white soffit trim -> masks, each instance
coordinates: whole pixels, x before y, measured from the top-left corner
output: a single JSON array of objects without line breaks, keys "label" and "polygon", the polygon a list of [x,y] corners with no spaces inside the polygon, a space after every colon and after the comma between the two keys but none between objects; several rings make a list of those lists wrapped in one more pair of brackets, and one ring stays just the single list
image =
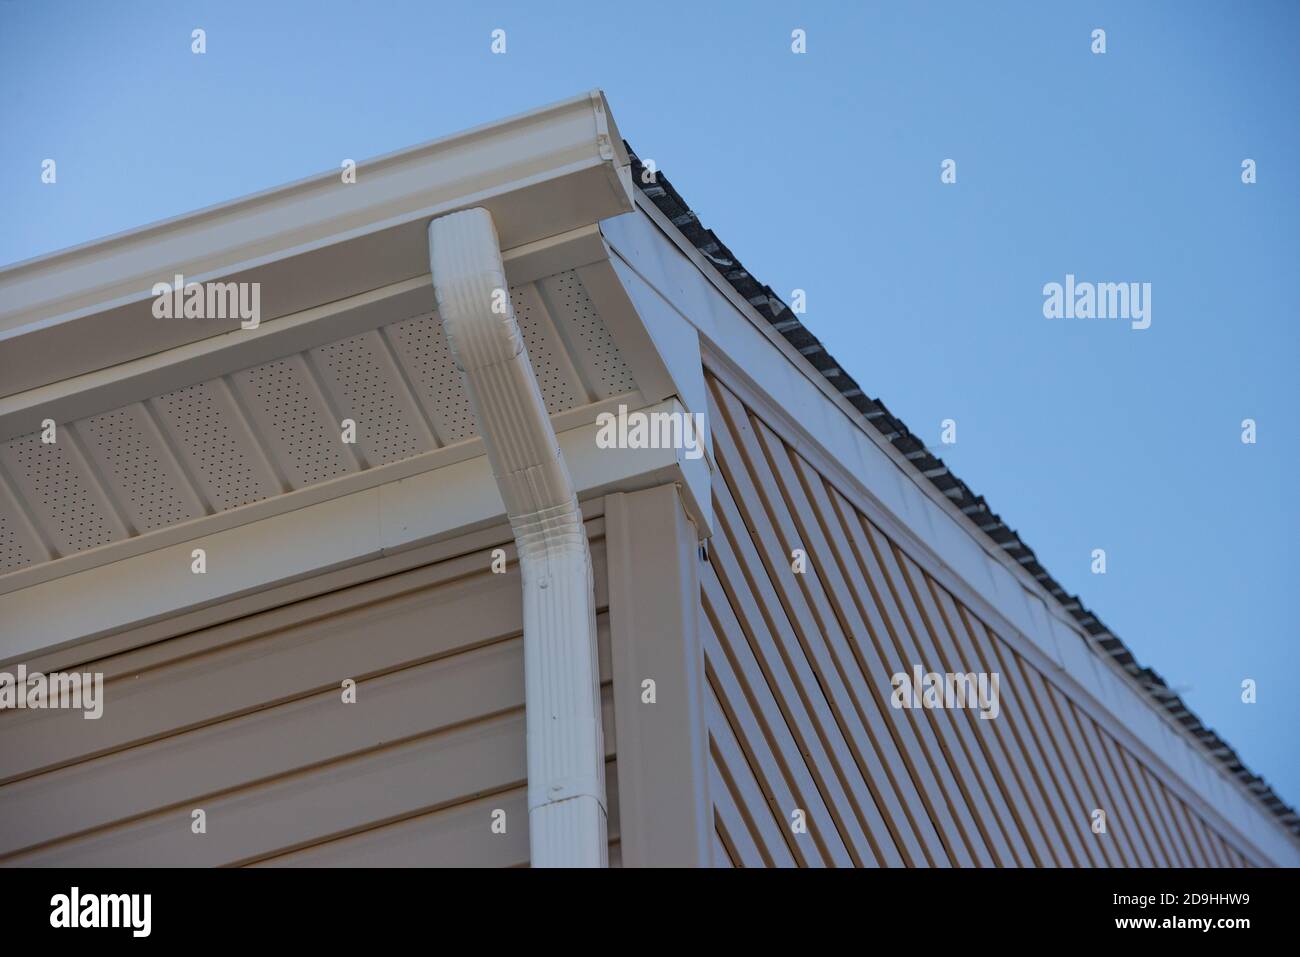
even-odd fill
[{"label": "white soffit trim", "polygon": [[1147,760],[1167,769],[1264,857],[1289,866],[1300,866],[1300,850],[1277,822],[1221,771],[1107,659],[1087,649],[1089,638],[1052,603],[1047,603],[1022,580],[1023,570],[1008,567],[1009,558],[991,553],[929,485],[918,485],[896,451],[856,424],[856,411],[762,319],[691,249],[673,240],[674,231],[653,206],[641,206],[637,212],[602,222],[601,228],[620,276],[635,275],[699,331],[706,355],[752,387],[752,401],[761,400],[764,414],[817,465],[837,474],[878,508],[887,532],[910,544],[926,568],[965,586],[960,593],[1040,667],[1046,667],[1074,687],[1094,715],[1108,715],[1107,726],[1135,744]]},{"label": "white soffit trim", "polygon": [[359,164],[355,183],[343,183],[340,170],[0,269],[0,391],[7,395],[237,329],[237,320],[158,320],[152,315],[152,286],[181,273],[187,281],[260,282],[262,318],[270,320],[428,273],[425,228],[431,217],[478,205],[491,211],[506,249],[536,241],[633,209],[627,156],[602,92],[595,92]]}]

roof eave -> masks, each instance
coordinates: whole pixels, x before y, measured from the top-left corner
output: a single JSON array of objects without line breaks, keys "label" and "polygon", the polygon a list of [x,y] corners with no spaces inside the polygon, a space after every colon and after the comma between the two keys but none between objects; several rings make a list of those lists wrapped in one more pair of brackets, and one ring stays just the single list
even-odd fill
[{"label": "roof eave", "polygon": [[261,282],[261,319],[270,320],[428,273],[425,230],[432,217],[474,205],[490,210],[506,250],[582,227],[633,209],[628,159],[602,92],[594,92],[359,164],[355,183],[344,183],[338,170],[0,269],[0,394],[6,396],[232,331],[238,320],[162,321],[152,316],[153,286],[181,274],[188,281]]}]

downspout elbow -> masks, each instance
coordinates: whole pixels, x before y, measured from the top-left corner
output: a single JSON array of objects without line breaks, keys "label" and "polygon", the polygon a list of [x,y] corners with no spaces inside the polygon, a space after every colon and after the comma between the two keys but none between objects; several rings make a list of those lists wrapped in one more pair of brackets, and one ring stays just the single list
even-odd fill
[{"label": "downspout elbow", "polygon": [[431,272],[440,313],[452,356],[460,371],[516,541],[521,571],[523,599],[530,847],[533,866],[607,866],[607,838],[604,762],[591,557],[577,497],[511,305],[495,227],[487,210],[476,208],[434,219],[429,226]]}]

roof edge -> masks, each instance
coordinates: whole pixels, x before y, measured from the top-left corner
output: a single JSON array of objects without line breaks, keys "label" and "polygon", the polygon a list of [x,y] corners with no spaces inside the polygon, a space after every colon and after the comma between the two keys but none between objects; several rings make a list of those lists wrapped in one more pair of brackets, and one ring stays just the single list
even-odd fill
[{"label": "roof edge", "polygon": [[755,311],[798,351],[883,439],[898,452],[914,473],[952,502],[966,519],[970,533],[1006,554],[1032,581],[1033,586],[1054,602],[1084,634],[1099,653],[1112,660],[1158,712],[1163,712],[1205,758],[1234,780],[1295,840],[1300,844],[1300,815],[1277,795],[1262,777],[1250,771],[1231,747],[1203,723],[1153,669],[1141,666],[1124,643],[1075,595],[1070,595],[1038,561],[1034,552],[979,495],[953,473],[881,400],[870,397],[827,351],[772,288],[755,279],[713,231],[704,227],[695,213],[659,169],[648,184],[643,177],[644,166],[631,146],[627,144],[635,185]]},{"label": "roof edge", "polygon": [[156,289],[180,275],[187,284],[217,281],[257,284],[262,322],[427,273],[424,227],[436,216],[473,206],[486,207],[497,223],[503,247],[509,249],[589,225],[634,208],[626,154],[612,139],[617,130],[602,93],[594,92],[359,164],[354,181],[337,170],[0,270],[0,392],[8,395],[238,329],[238,319],[158,320],[152,312]]}]

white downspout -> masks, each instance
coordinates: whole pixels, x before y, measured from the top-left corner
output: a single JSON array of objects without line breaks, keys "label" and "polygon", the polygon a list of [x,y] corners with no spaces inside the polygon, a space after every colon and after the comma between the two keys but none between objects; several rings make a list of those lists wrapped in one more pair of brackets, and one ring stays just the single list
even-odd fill
[{"label": "white downspout", "polygon": [[439,310],[452,356],[460,370],[514,534],[522,575],[530,847],[532,867],[605,867],[608,861],[604,761],[591,556],[576,495],[513,312],[494,223],[487,209],[475,208],[434,219],[429,226],[431,272]]}]

